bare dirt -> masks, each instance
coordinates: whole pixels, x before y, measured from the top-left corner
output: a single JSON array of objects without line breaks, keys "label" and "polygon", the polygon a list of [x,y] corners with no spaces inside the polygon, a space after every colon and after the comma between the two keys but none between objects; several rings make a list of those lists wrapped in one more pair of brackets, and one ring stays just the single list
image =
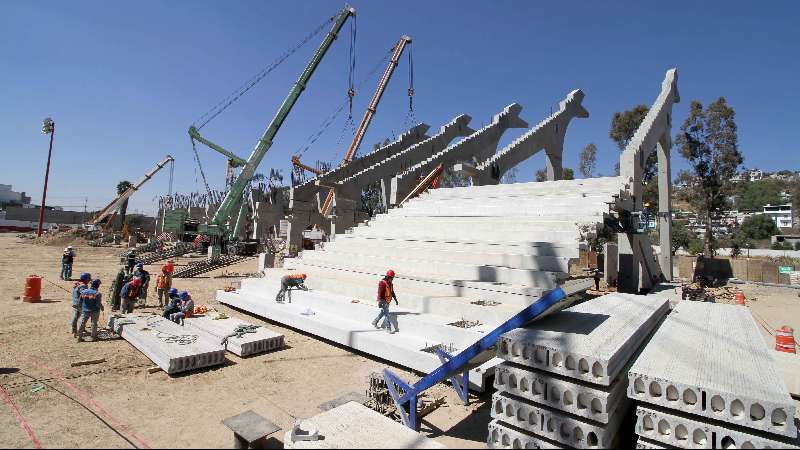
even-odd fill
[{"label": "bare dirt", "polygon": [[[231,448],[233,436],[221,420],[251,409],[284,429],[274,435],[280,441],[296,419],[319,414],[318,405],[352,392],[364,393],[370,373],[384,369],[388,363],[242,313],[214,302],[214,292],[238,279],[212,277],[223,272],[254,272],[254,260],[210,273],[206,278],[176,279],[173,286],[191,292],[197,305],[205,305],[285,334],[287,346],[281,351],[242,359],[228,353],[226,366],[170,378],[165,372],[148,373],[153,363],[124,340],[109,338],[96,342],[77,343],[70,333],[71,302],[68,291],[73,283],[59,280],[61,246],[38,245],[12,234],[0,234],[0,384],[43,447],[98,447],[109,448],[154,447]],[[463,406],[449,387],[440,385],[433,388],[434,394],[446,396],[446,404],[425,418],[421,431],[452,448],[484,448],[486,426],[489,420],[488,393],[474,400],[470,406]],[[78,247],[73,277],[84,271],[103,279],[106,293],[119,266],[119,248]],[[0,407],[0,447],[33,448],[33,442],[7,403]],[[44,276],[42,302],[30,305],[19,300],[27,274]],[[103,358],[105,363],[73,367],[70,363]],[[394,366],[393,370],[412,381],[415,376]],[[155,274],[160,266],[155,264],[147,269]],[[148,303],[158,303],[151,290]],[[192,260],[183,258],[176,261],[179,266]],[[31,392],[40,385],[45,389]]]}]

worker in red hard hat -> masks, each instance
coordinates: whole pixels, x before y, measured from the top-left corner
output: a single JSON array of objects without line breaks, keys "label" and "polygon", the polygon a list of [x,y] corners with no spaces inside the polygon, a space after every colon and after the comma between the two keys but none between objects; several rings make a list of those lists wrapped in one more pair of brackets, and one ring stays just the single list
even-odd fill
[{"label": "worker in red hard hat", "polygon": [[[377,317],[373,320],[372,325],[377,329],[385,328],[391,335],[399,331],[396,322],[392,330],[392,322],[389,310],[392,299],[399,306],[393,285],[393,280],[395,276],[394,270],[389,269],[383,279],[379,280],[377,296],[378,306],[381,310]],[[379,327],[379,322],[383,317],[383,321]]]},{"label": "worker in red hard hat", "polygon": [[138,277],[135,277],[123,286],[120,293],[121,301],[121,311],[123,314],[132,313],[137,300],[138,299],[140,290],[142,286],[142,279]]}]

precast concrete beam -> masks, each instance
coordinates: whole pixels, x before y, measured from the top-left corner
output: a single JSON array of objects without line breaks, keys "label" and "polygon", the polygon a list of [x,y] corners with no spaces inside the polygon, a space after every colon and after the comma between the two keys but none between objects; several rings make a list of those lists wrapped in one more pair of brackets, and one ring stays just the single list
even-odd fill
[{"label": "precast concrete beam", "polygon": [[438,152],[428,155],[427,159],[415,161],[392,174],[391,178],[385,181],[391,185],[390,200],[390,205],[398,205],[411,191],[416,185],[420,176],[425,177],[440,164],[448,168],[455,166],[458,162],[473,160],[483,160],[495,153],[499,142],[506,130],[510,128],[523,128],[529,125],[518,116],[523,106],[515,103],[508,106],[501,112],[495,115],[490,124],[469,135],[464,139]]},{"label": "precast concrete beam", "polygon": [[527,432],[499,420],[492,420],[488,426],[487,446],[491,449],[504,450],[511,448],[520,449],[566,449],[571,447],[567,445],[551,440],[540,435]]},{"label": "precast concrete beam", "polygon": [[651,339],[629,371],[628,396],[635,400],[744,427],[795,438],[798,432],[794,420],[795,406],[771,355],[773,351],[766,346],[757,325],[747,308],[734,305],[682,301],[678,304]]},{"label": "precast concrete beam", "polygon": [[140,314],[135,313],[118,316],[112,316],[109,320],[109,327],[141,352],[168,374],[173,374],[222,364],[224,360],[225,350],[216,340],[203,332],[185,328],[160,316],[148,314]]},{"label": "precast concrete beam", "polygon": [[573,306],[535,322],[526,328],[520,328],[503,335],[498,342],[498,357],[514,363],[609,387],[643,342],[668,311],[668,300],[624,294],[609,294],[599,298]]},{"label": "precast concrete beam", "polygon": [[546,150],[547,156],[548,180],[553,181],[562,179],[562,159],[564,140],[567,128],[573,118],[589,118],[589,113],[582,105],[582,101],[585,96],[581,90],[574,90],[568,94],[566,98],[559,103],[559,110],[551,115],[498,152],[488,158],[480,160],[478,165],[474,167],[473,184],[477,185],[498,184],[504,175],[510,170],[542,150]]},{"label": "precast concrete beam", "polygon": [[235,318],[215,319],[209,316],[195,316],[184,321],[186,327],[195,329],[208,334],[218,339],[220,343],[224,345],[227,350],[241,357],[277,350],[284,346],[284,335],[272,331],[262,326],[256,329],[254,333],[245,333],[240,337],[232,335],[238,327],[253,325],[249,323]]},{"label": "precast concrete beam", "polygon": [[636,441],[636,449],[647,450],[656,450],[667,449],[672,448],[661,443],[644,438],[640,436]]},{"label": "precast concrete beam", "polygon": [[635,431],[640,436],[670,447],[683,448],[718,449],[740,448],[744,449],[765,448],[789,448],[796,449],[800,448],[800,439],[783,438],[767,433],[754,431],[737,426],[714,421],[704,421],[686,414],[672,410],[664,410],[642,405],[636,409],[637,420]]},{"label": "precast concrete beam", "polygon": [[608,387],[594,385],[563,377],[534,369],[524,368],[508,363],[504,363],[496,367],[494,386],[498,392],[504,392],[517,397],[522,398],[600,423],[607,424],[619,408],[630,402],[626,395],[627,385],[624,379],[619,380]]},{"label": "precast concrete beam", "polygon": [[573,448],[614,448],[614,442],[625,415],[625,411],[619,411],[611,417],[608,424],[601,424],[581,419],[561,411],[498,392],[493,395],[491,417],[530,433],[539,435]]}]

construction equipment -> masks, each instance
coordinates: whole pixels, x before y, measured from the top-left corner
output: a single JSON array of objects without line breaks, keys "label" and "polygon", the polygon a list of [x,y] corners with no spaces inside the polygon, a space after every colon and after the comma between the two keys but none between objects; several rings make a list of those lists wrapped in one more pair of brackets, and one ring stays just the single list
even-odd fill
[{"label": "construction equipment", "polygon": [[[391,77],[406,46],[411,43],[411,37],[403,35],[394,48],[390,61],[378,83],[376,90],[355,133],[355,135],[342,161],[342,166],[350,163],[358,150],[361,144],[365,134],[375,114],[379,103]],[[334,194],[334,190],[330,190],[326,197],[320,212],[326,216],[329,214]],[[409,96],[413,96],[413,88],[409,88]]]},{"label": "construction equipment", "polygon": [[125,202],[160,170],[168,163],[174,163],[174,158],[168,154],[158,163],[154,167],[144,174],[143,178],[126,190],[100,211],[98,215],[86,224],[90,226],[96,226],[104,219],[108,217],[112,214],[116,214]]},{"label": "construction equipment", "polygon": [[302,163],[297,155],[292,156],[291,160],[294,167],[310,172],[318,176],[322,174],[322,171]]},{"label": "construction equipment", "polygon": [[[208,224],[202,224],[197,231],[211,237],[208,256],[210,261],[219,259],[224,246],[229,254],[239,254],[243,248],[250,250],[251,243],[239,241],[239,233],[244,220],[247,204],[244,200],[245,191],[262,159],[270,148],[277,133],[305,88],[314,72],[330,47],[348,18],[355,15],[355,9],[346,5],[333,19],[333,26],[288,94],[247,160],[237,157],[222,147],[202,137],[199,133],[199,128],[190,127],[189,134],[192,142],[198,141],[227,156],[236,163],[242,165],[241,173],[231,185],[222,202]],[[231,213],[240,208],[233,227],[226,223]]]},{"label": "construction equipment", "polygon": [[534,320],[568,307],[571,303],[564,291],[559,287],[540,298],[479,340],[454,356],[439,347],[434,350],[441,361],[442,365],[412,385],[408,384],[388,369],[383,370],[386,385],[404,424],[408,427],[418,431],[418,397],[427,389],[449,378],[453,387],[463,402],[468,405],[469,373],[469,364],[472,359],[494,346],[502,334],[524,326]]},{"label": "construction equipment", "polygon": [[406,202],[408,200],[418,195],[432,187],[435,188],[437,187],[441,176],[444,170],[443,164],[440,164],[435,168],[416,185],[412,190],[399,204],[399,206]]}]

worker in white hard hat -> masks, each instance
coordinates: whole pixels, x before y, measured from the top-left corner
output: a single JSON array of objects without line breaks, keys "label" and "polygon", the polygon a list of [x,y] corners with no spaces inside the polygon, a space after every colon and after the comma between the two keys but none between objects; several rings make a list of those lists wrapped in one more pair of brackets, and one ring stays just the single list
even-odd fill
[{"label": "worker in white hard hat", "polygon": [[74,253],[71,246],[67,246],[64,250],[61,260],[61,270],[60,279],[69,281],[71,278],[74,259]]}]

